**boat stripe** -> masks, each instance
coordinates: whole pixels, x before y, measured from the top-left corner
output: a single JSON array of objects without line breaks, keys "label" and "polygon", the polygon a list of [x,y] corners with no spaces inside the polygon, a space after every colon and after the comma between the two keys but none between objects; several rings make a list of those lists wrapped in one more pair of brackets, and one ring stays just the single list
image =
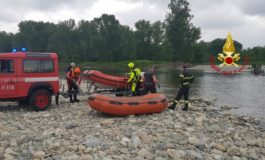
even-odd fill
[{"label": "boat stripe", "polygon": [[25,78],[25,82],[41,82],[46,81],[44,82],[49,81],[59,81],[59,77],[44,77],[42,78]]},{"label": "boat stripe", "polygon": [[124,103],[117,101],[109,101],[110,104],[121,105]]},{"label": "boat stripe", "polygon": [[158,102],[154,101],[149,101],[146,103],[151,104],[156,104]]},{"label": "boat stripe", "polygon": [[139,105],[139,102],[128,102],[128,105]]}]

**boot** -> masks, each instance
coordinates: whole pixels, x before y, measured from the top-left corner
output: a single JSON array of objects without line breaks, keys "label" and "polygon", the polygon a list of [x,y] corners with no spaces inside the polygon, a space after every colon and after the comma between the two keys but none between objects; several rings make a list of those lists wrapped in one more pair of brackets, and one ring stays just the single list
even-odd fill
[{"label": "boot", "polygon": [[74,102],[79,102],[81,101],[77,99],[77,95],[74,95]]},{"label": "boot", "polygon": [[174,110],[176,106],[176,105],[177,104],[175,102],[167,108]]},{"label": "boot", "polygon": [[184,108],[181,110],[185,111],[188,111],[188,104],[185,104]]},{"label": "boot", "polygon": [[70,98],[70,102],[73,103],[74,103],[74,101],[72,97],[72,95],[70,95],[69,98]]}]

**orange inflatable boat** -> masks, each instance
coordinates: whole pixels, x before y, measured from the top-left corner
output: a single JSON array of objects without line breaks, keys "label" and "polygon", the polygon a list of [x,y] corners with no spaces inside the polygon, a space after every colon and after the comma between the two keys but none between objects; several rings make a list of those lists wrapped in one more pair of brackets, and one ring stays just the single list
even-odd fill
[{"label": "orange inflatable boat", "polygon": [[92,84],[93,82],[93,85],[99,88],[126,88],[127,83],[127,78],[125,77],[117,76],[113,76],[106,74],[103,73],[99,71],[95,70],[87,70],[83,72],[83,74],[85,79],[91,81]]},{"label": "orange inflatable boat", "polygon": [[127,97],[111,97],[99,94],[93,94],[89,96],[88,101],[87,101],[90,107],[98,111],[100,111],[108,114],[121,116],[128,115],[148,114],[151,113],[158,113],[162,111],[167,107],[168,103],[167,99],[166,98],[163,94],[156,93],[154,94],[148,94],[143,96]]}]

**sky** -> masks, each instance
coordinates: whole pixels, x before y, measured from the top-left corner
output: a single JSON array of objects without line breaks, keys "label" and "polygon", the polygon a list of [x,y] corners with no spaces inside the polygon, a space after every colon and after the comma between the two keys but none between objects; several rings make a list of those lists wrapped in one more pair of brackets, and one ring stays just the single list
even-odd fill
[{"label": "sky", "polygon": [[[103,13],[114,14],[121,24],[128,25],[133,28],[134,27],[134,23],[141,19],[149,20],[152,22],[159,20],[164,20],[169,11],[168,6],[171,0],[0,0],[0,31],[12,32],[14,33],[18,32],[18,23],[25,20],[31,20],[57,23],[69,19],[74,19],[78,21],[82,19],[87,20],[91,20],[102,15]],[[193,16],[192,23],[197,27],[201,27],[201,40],[208,42],[218,38],[226,38],[228,32],[231,32],[233,39],[242,43],[244,48],[259,46],[265,46],[265,0],[188,0],[190,4],[191,13]]]}]

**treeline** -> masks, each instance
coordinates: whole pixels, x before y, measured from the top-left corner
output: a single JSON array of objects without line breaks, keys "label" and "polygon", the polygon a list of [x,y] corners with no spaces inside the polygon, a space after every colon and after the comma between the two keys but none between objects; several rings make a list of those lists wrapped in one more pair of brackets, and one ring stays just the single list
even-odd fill
[{"label": "treeline", "polygon": [[[224,39],[217,39],[207,43],[199,40],[201,35],[200,29],[191,23],[192,16],[190,13],[189,3],[185,0],[171,0],[169,7],[169,11],[164,21],[157,21],[153,23],[147,20],[140,20],[135,23],[135,28],[133,29],[128,26],[120,24],[119,20],[113,15],[104,14],[101,16],[90,21],[84,20],[77,22],[72,19],[60,22],[57,24],[45,22],[27,21],[23,21],[18,24],[19,29],[18,33],[12,33],[0,32],[0,52],[10,52],[12,48],[19,48],[26,47],[28,51],[49,52],[57,52],[61,61],[67,62],[72,61],[80,62],[87,61],[104,61],[108,62],[141,59],[145,60],[166,61],[197,63],[208,63],[210,54],[216,54],[222,51],[224,43]],[[236,41],[236,45],[237,51],[241,52],[248,53],[259,60],[264,59],[265,61],[264,47],[258,47],[242,51],[242,44]]]}]

